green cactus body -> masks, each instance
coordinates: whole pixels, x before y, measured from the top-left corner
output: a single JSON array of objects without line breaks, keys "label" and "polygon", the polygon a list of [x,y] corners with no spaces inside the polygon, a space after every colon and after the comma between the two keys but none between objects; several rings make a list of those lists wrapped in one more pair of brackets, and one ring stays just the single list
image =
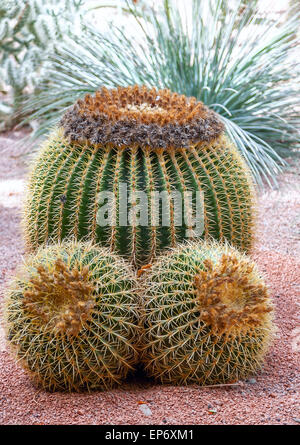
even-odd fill
[{"label": "green cactus body", "polygon": [[[251,249],[253,234],[253,187],[247,167],[236,149],[224,133],[223,127],[214,114],[200,103],[166,91],[148,90],[142,86],[116,90],[100,90],[93,99],[88,95],[84,101],[79,101],[62,119],[61,126],[52,133],[36,161],[30,179],[24,220],[27,243],[30,249],[34,249],[50,240],[59,241],[70,238],[90,240],[117,252],[139,267],[150,262],[165,248],[183,241],[193,228],[193,205],[197,192],[202,192],[204,201],[203,210],[204,231],[201,238],[213,237],[218,240],[227,240],[243,251]],[[155,207],[151,198],[154,192],[166,192],[170,195],[176,189],[183,196],[186,191],[192,192],[192,202],[182,200],[183,215],[188,215],[180,224],[176,224],[176,212],[173,199],[168,202],[170,225],[163,225],[161,207]],[[97,213],[100,207],[99,192],[108,191],[114,195],[116,213],[114,223],[107,227],[97,224]],[[147,224],[139,223],[137,210],[138,198],[134,196],[140,191],[146,192],[148,198],[147,209]],[[130,222],[120,209],[120,183],[126,184]]]},{"label": "green cactus body", "polygon": [[167,255],[162,256],[153,266],[145,280],[144,311],[144,333],[142,343],[142,359],[147,373],[163,383],[180,384],[194,383],[202,385],[212,385],[237,381],[255,373],[261,366],[273,333],[272,318],[272,307],[267,289],[254,264],[242,254],[232,247],[215,243],[194,243],[177,248]]},{"label": "green cactus body", "polygon": [[137,335],[138,305],[135,279],[130,266],[122,259],[103,248],[94,248],[90,244],[68,243],[39,249],[37,255],[29,257],[8,290],[5,301],[4,316],[7,338],[17,358],[34,379],[48,390],[74,390],[100,388],[109,388],[119,383],[136,364],[137,358],[135,347]]}]

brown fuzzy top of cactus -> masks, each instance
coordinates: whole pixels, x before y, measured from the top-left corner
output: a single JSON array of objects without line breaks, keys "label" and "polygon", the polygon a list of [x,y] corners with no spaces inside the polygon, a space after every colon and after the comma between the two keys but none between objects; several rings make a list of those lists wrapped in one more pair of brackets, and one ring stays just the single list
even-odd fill
[{"label": "brown fuzzy top of cactus", "polygon": [[47,270],[44,266],[40,265],[37,269],[38,275],[30,281],[28,288],[24,294],[24,298],[23,303],[27,310],[39,320],[42,324],[47,325],[59,332],[69,335],[77,336],[87,320],[91,317],[94,301],[92,297],[93,287],[89,280],[87,266],[80,269],[80,266],[69,271],[67,266],[61,259],[57,259],[52,270]]},{"label": "brown fuzzy top of cactus", "polygon": [[87,142],[101,145],[110,144],[117,146],[134,146],[158,148],[187,148],[192,144],[213,140],[223,131],[224,126],[215,113],[193,97],[188,97],[171,92],[167,89],[159,90],[152,88],[134,86],[124,88],[110,89],[103,88],[96,92],[94,96],[86,95],[83,100],[79,100],[65,113],[60,123],[64,130],[64,134],[70,141]]},{"label": "brown fuzzy top of cactus", "polygon": [[228,336],[237,329],[239,332],[262,325],[265,315],[272,311],[266,286],[258,280],[253,279],[253,274],[254,264],[244,260],[238,260],[235,256],[223,254],[219,266],[214,266],[210,260],[205,260],[204,263],[206,270],[200,272],[195,278],[195,285],[201,309],[201,319],[211,326],[213,332],[220,334],[226,332]]}]

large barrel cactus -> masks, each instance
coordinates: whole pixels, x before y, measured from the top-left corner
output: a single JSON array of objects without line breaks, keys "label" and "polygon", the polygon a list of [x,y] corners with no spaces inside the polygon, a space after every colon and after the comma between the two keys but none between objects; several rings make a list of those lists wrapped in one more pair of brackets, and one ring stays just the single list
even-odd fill
[{"label": "large barrel cactus", "polygon": [[121,382],[134,367],[138,358],[135,346],[138,335],[138,305],[135,279],[131,267],[122,259],[103,248],[96,248],[86,243],[68,243],[39,249],[36,255],[29,256],[8,290],[5,302],[4,316],[7,338],[17,358],[34,379],[45,388],[51,390],[74,390],[100,388],[109,388]]},{"label": "large barrel cactus", "polygon": [[[136,86],[109,90],[104,88],[76,103],[62,118],[59,126],[49,137],[35,162],[29,183],[24,223],[28,248],[33,250],[50,240],[83,239],[105,246],[127,258],[136,266],[147,264],[161,251],[195,235],[193,217],[198,194],[202,196],[203,239],[212,237],[219,241],[227,240],[242,251],[249,251],[252,243],[253,209],[253,195],[252,182],[244,161],[234,145],[225,134],[223,126],[217,115],[195,99],[172,93],[168,90],[159,90]],[[164,192],[170,197],[175,190],[182,196],[182,219],[178,218],[180,213],[173,198],[167,201],[167,223],[163,221],[163,204],[152,199],[156,192]],[[101,224],[98,215],[103,203],[100,198],[101,192],[110,192],[107,212],[111,211],[110,206],[115,203],[110,225]],[[141,217],[139,191],[147,193],[146,220]],[[128,214],[121,207],[128,198]],[[189,191],[192,199],[184,199]]]},{"label": "large barrel cactus", "polygon": [[153,266],[145,281],[144,310],[144,334],[142,344],[142,360],[149,375],[164,383],[181,384],[194,383],[204,385],[231,382],[248,377],[260,368],[272,336],[273,329],[272,320],[272,304],[266,287],[254,263],[233,248],[212,243],[202,242],[179,247],[167,255],[163,255]]}]

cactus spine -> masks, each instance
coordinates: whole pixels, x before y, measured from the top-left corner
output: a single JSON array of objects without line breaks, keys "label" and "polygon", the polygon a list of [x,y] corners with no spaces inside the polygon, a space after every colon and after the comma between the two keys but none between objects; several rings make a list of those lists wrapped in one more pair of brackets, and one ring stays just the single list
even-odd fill
[{"label": "cactus spine", "polygon": [[164,383],[181,384],[194,383],[204,385],[230,382],[245,378],[257,371],[261,365],[272,335],[272,307],[267,289],[256,268],[255,264],[235,249],[228,246],[202,242],[180,247],[157,261],[145,281],[144,312],[144,322],[145,328],[142,344],[142,360],[149,375]]},{"label": "cactus spine", "polygon": [[8,290],[5,302],[4,316],[7,338],[17,358],[35,379],[45,388],[51,390],[74,390],[98,388],[109,388],[121,382],[134,367],[137,357],[135,346],[137,335],[137,314],[138,304],[136,290],[136,282],[131,268],[122,259],[102,248],[98,249],[89,244],[73,243],[66,243],[40,249],[36,255],[29,257]]},{"label": "cactus spine", "polygon": [[[242,251],[249,251],[252,244],[253,208],[253,188],[247,167],[235,147],[224,133],[223,127],[216,115],[194,99],[172,93],[167,90],[159,91],[142,87],[131,87],[114,90],[100,90],[94,97],[88,96],[82,101],[78,101],[63,117],[60,127],[53,132],[37,160],[30,179],[24,220],[27,245],[33,250],[51,240],[59,241],[71,238],[88,240],[110,248],[131,261],[135,267],[151,262],[165,247],[174,246],[185,239],[189,230],[193,229],[191,204],[183,200],[183,214],[187,215],[186,220],[177,226],[173,199],[169,203],[170,223],[168,227],[162,224],[161,207],[157,212],[151,200],[151,193],[164,191],[170,195],[175,189],[181,192],[191,191],[194,203],[196,192],[202,192],[204,197],[204,238],[212,237],[222,241],[227,240]],[[113,225],[104,227],[97,223],[97,212],[99,208],[99,194],[102,190],[112,192],[116,203],[116,217]],[[121,223],[122,215],[119,210],[120,198],[120,183],[126,183],[132,223]],[[137,191],[147,192],[148,224],[138,224],[137,219]]]}]

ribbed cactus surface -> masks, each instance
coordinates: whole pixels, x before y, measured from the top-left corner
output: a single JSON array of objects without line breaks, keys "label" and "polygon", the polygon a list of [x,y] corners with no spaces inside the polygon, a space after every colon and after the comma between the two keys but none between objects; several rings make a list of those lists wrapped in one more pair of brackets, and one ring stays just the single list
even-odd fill
[{"label": "ribbed cactus surface", "polygon": [[45,388],[51,390],[74,390],[98,388],[109,388],[121,382],[134,367],[137,360],[135,345],[137,339],[138,307],[135,278],[129,265],[122,259],[102,248],[98,249],[88,244],[74,243],[68,243],[39,249],[37,255],[28,257],[8,291],[6,296],[4,315],[7,338],[17,358],[29,372],[31,376]]},{"label": "ribbed cactus surface", "polygon": [[[243,251],[248,251],[252,243],[253,209],[253,195],[252,184],[247,167],[237,150],[224,133],[222,125],[215,114],[194,99],[165,91],[149,90],[144,87],[133,87],[114,90],[101,90],[93,97],[88,96],[68,111],[61,121],[61,126],[51,134],[34,165],[30,180],[25,211],[25,230],[29,249],[35,249],[50,239],[60,241],[67,238],[84,239],[105,246],[127,258],[136,266],[150,263],[165,247],[174,246],[188,237],[194,228],[196,192],[203,197],[203,210],[202,215],[204,230],[202,238],[212,237],[218,240],[227,240]],[[182,199],[182,219],[177,223],[178,212],[173,199],[168,201],[169,224],[164,223],[162,217],[162,206],[155,205],[152,196],[157,192],[165,192],[169,197],[176,190],[183,198],[185,192],[192,192],[191,200]],[[99,193],[109,191],[115,199],[115,219],[111,225],[106,226],[100,225],[97,215],[100,208]],[[139,191],[145,192],[147,199],[147,222],[139,220]],[[124,200],[120,184],[125,184],[128,214],[123,213],[120,205]]]},{"label": "ribbed cactus surface", "polygon": [[194,383],[202,385],[211,385],[236,381],[255,373],[261,366],[272,335],[272,307],[267,289],[254,263],[229,246],[203,242],[179,247],[167,255],[161,257],[153,266],[145,280],[144,311],[144,332],[142,344],[142,359],[147,373],[163,383],[181,384]]}]

